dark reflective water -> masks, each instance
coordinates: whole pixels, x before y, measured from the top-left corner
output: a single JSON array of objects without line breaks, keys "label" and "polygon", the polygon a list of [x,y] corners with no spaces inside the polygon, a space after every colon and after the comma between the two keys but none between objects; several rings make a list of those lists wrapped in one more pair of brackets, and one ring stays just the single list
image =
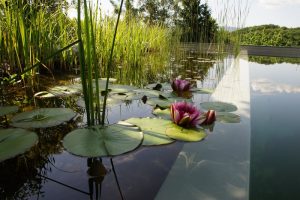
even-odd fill
[{"label": "dark reflective water", "polygon": [[[85,116],[84,109],[76,104],[77,100],[73,98],[58,99],[53,102],[44,102],[38,106],[49,107],[71,107],[78,113],[78,117],[75,122],[48,129],[39,129],[35,130],[39,135],[39,143],[28,152],[15,158],[4,161],[0,163],[0,200],[5,199],[78,199],[122,199],[122,195],[125,199],[153,199],[163,182],[179,153],[183,144],[178,142],[169,145],[154,147],[140,147],[136,151],[123,155],[118,156],[111,158],[102,158],[102,165],[98,163],[101,169],[106,169],[107,173],[102,176],[92,176],[87,172],[92,168],[87,158],[83,158],[71,155],[63,149],[61,141],[66,134],[77,127],[85,125]],[[185,79],[192,81],[197,87],[214,88],[226,70],[226,67],[231,63],[230,59],[219,59],[209,55],[210,61],[203,60],[202,56],[194,53],[189,53],[176,56],[170,63],[166,69],[168,73],[162,74],[158,73],[156,78],[147,77],[150,79],[138,81],[140,83],[149,83],[159,81],[169,81],[173,78],[180,76]],[[107,122],[111,124],[133,117],[145,117],[152,116],[152,107],[143,103],[139,99],[134,101],[125,103],[108,108],[107,117]],[[4,91],[5,100],[1,103],[6,104],[18,104],[23,111],[33,108],[35,105],[29,94],[24,92],[17,87],[9,91]],[[194,102],[207,101],[210,95],[194,95]],[[6,127],[5,120],[0,119],[0,126]],[[47,87],[40,86],[44,91]],[[39,92],[31,90],[29,93]]]},{"label": "dark reflective water", "polygon": [[268,65],[254,63],[250,63],[251,97],[251,157],[250,200],[295,200],[300,199],[300,192],[299,188],[300,184],[300,159],[299,155],[300,149],[300,122],[299,118],[300,112],[300,65],[287,63]]}]

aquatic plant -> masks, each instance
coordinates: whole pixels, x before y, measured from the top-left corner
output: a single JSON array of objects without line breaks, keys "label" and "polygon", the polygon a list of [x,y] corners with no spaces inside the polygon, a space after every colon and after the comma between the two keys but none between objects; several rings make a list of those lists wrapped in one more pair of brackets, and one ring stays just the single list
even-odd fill
[{"label": "aquatic plant", "polygon": [[192,127],[196,127],[199,123],[201,113],[200,112],[197,108],[190,103],[184,102],[175,102],[177,103],[173,103],[170,108],[171,116],[172,121],[176,124],[180,126],[189,128]]},{"label": "aquatic plant", "polygon": [[205,120],[200,124],[203,125],[209,125],[215,122],[216,120],[216,112],[213,110],[208,110],[207,114],[206,112]]},{"label": "aquatic plant", "polygon": [[171,86],[174,92],[179,96],[183,96],[184,94],[185,93],[190,91],[191,87],[191,83],[189,81],[180,79],[175,79],[174,81],[173,79]]}]

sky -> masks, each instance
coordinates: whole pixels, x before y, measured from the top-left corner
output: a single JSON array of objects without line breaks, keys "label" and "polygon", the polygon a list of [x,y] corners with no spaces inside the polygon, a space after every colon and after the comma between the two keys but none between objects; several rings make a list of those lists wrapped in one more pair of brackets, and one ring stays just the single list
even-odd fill
[{"label": "sky", "polygon": [[[224,25],[236,27],[247,26],[252,26],[266,24],[274,24],[282,26],[291,27],[300,27],[300,0],[202,0],[202,2],[207,1],[208,5],[211,7],[213,16],[221,23],[224,19],[223,17],[226,9],[227,13],[228,19]],[[109,0],[100,0],[102,5],[104,13],[112,13],[113,7],[110,5]],[[235,14],[239,12],[240,10],[242,14]],[[74,10],[73,13],[74,16]]]},{"label": "sky", "polygon": [[[221,0],[207,0],[209,5],[212,9],[213,15],[214,17],[218,18],[222,12],[223,6],[224,8],[224,2],[226,2],[225,4],[230,4],[230,10],[234,12],[234,10],[238,10],[238,8],[242,8],[239,10],[243,10],[242,15],[247,16],[243,24],[245,26],[252,26],[266,24],[274,24],[282,26],[291,27],[300,27],[300,0],[227,0],[229,1]],[[232,26],[236,26],[233,23]]]}]

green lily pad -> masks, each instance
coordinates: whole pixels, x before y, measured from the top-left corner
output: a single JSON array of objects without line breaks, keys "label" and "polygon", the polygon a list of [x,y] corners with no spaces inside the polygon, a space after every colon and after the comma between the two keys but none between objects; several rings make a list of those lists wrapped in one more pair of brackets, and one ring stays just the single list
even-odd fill
[{"label": "green lily pad", "polygon": [[157,106],[161,108],[169,108],[170,106],[170,105],[174,102],[167,99],[152,98],[148,100],[147,101],[146,103],[150,105],[155,107]]},{"label": "green lily pad", "polygon": [[143,96],[147,96],[149,98],[155,97],[158,98],[161,93],[160,91],[147,89],[135,89],[134,92],[136,92],[142,95]]},{"label": "green lily pad", "polygon": [[111,93],[110,98],[115,99],[116,99],[124,101],[134,100],[138,100],[142,98],[142,96],[136,93],[132,92],[128,92],[124,93]]},{"label": "green lily pad", "polygon": [[137,90],[137,88],[133,86],[125,85],[111,84],[113,85],[110,85],[111,92],[120,93],[125,93],[134,91],[136,88]]},{"label": "green lily pad", "polygon": [[206,136],[204,129],[199,129],[201,128],[195,129],[189,129],[183,128],[174,124],[174,126],[166,129],[166,135],[170,137],[171,138],[182,141],[193,142],[195,142],[203,140]]},{"label": "green lily pad", "polygon": [[95,126],[87,128],[74,130],[65,136],[63,140],[63,146],[71,153],[79,156],[90,157],[113,156],[119,155],[133,150],[140,146],[142,142],[143,138],[143,134],[138,127],[130,125],[115,124],[115,125],[108,126],[104,127],[100,126]]},{"label": "green lily pad", "polygon": [[14,113],[16,113],[18,110],[19,109],[18,106],[3,106],[1,107],[0,108],[0,117],[3,116]]},{"label": "green lily pad", "polygon": [[68,108],[40,108],[42,109],[38,109],[21,113],[15,116],[11,119],[11,125],[15,127],[24,128],[44,128],[56,126],[68,121],[75,117],[76,113],[72,110]]},{"label": "green lily pad", "polygon": [[200,103],[201,108],[205,109],[206,110],[215,110],[217,112],[233,112],[237,110],[237,107],[234,105],[229,103],[221,102],[202,102],[204,103]]},{"label": "green lily pad", "polygon": [[165,109],[156,108],[155,110],[154,108],[153,114],[157,116],[158,117],[169,120],[171,120],[170,111],[170,109],[169,108]]},{"label": "green lily pad", "polygon": [[56,97],[54,94],[50,93],[47,91],[41,91],[39,92],[38,92],[34,94],[34,98],[43,99],[49,98],[53,98]]},{"label": "green lily pad", "polygon": [[82,92],[80,91],[82,90],[66,86],[57,86],[50,88],[48,91],[49,93],[54,95],[56,97],[65,97],[74,95],[78,95]]},{"label": "green lily pad", "polygon": [[192,88],[190,91],[194,93],[201,94],[211,94],[215,91],[213,89],[205,88]]},{"label": "green lily pad", "polygon": [[240,120],[240,116],[233,113],[225,112],[217,112],[216,115],[216,119],[218,122],[229,123],[240,123],[241,119]]},{"label": "green lily pad", "polygon": [[152,90],[154,90],[154,88],[156,88],[160,90],[171,90],[172,88],[170,83],[152,83],[154,84],[150,84],[144,87]]},{"label": "green lily pad", "polygon": [[29,149],[35,144],[37,143],[38,139],[38,137],[36,133],[27,130],[16,128],[11,128],[9,129],[1,129],[0,132],[0,162],[10,158],[12,158],[17,155],[21,154],[25,152]]},{"label": "green lily pad", "polygon": [[142,130],[144,134],[144,140],[142,145],[145,146],[159,145],[168,144],[174,142],[174,140],[168,137],[165,133],[167,128],[170,127],[174,126],[174,125],[171,121],[162,119],[154,118],[131,118],[125,121],[126,122],[127,122],[135,125],[140,127]]}]

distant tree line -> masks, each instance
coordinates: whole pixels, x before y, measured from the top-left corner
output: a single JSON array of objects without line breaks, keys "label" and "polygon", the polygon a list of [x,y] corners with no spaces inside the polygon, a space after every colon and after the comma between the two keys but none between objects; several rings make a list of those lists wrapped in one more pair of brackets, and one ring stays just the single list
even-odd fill
[{"label": "distant tree line", "polygon": [[[211,15],[211,11],[206,2],[202,2],[201,0],[140,0],[136,5],[133,0],[125,0],[125,16],[126,20],[138,19],[142,19],[146,23],[150,25],[159,24],[170,27],[176,27],[181,29],[181,41],[186,42],[213,42],[215,38],[218,28],[217,22],[213,19]],[[109,0],[115,8],[116,13],[117,11],[117,5],[118,5],[116,0]]]},{"label": "distant tree line", "polygon": [[271,24],[269,25],[265,25],[249,27],[234,31],[240,35],[241,43],[241,45],[253,45],[274,46],[280,46],[287,47],[296,46],[300,46],[300,27],[298,28],[292,28],[282,27],[275,25]]}]

